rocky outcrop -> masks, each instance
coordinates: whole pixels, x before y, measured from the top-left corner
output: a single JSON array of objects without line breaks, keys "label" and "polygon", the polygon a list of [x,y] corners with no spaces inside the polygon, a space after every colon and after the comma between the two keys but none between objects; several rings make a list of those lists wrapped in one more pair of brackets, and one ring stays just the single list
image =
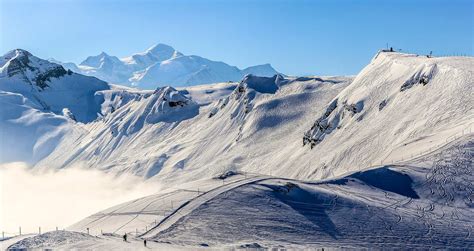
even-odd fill
[{"label": "rocky outcrop", "polygon": [[436,72],[437,68],[436,64],[432,64],[427,66],[423,65],[417,69],[416,73],[411,76],[400,88],[400,92],[406,91],[407,90],[411,88],[415,85],[420,84],[424,86],[428,84],[429,82],[434,76]]}]

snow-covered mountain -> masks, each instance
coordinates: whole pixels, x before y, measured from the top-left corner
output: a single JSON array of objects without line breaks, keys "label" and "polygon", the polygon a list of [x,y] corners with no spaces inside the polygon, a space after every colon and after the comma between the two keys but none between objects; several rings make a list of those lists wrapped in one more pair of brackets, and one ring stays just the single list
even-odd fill
[{"label": "snow-covered mountain", "polygon": [[100,105],[102,102],[99,97],[94,96],[96,91],[110,89],[110,86],[105,82],[93,77],[84,76],[65,69],[60,65],[44,60],[40,59],[21,49],[10,51],[0,59],[0,90],[4,92],[9,92],[23,95],[27,99],[32,102],[35,107],[44,111],[50,111],[56,114],[61,114],[64,108],[69,109],[74,115],[76,119],[81,122],[89,122],[97,118],[98,113],[100,113]]},{"label": "snow-covered mountain", "polygon": [[0,100],[1,106],[0,115],[0,127],[1,139],[0,144],[1,154],[0,158],[1,162],[18,161],[37,161],[49,153],[56,145],[58,141],[69,128],[70,121],[76,121],[85,123],[90,122],[97,118],[100,114],[103,98],[95,95],[96,91],[111,89],[108,84],[96,78],[81,75],[65,69],[60,65],[40,59],[21,49],[15,49],[0,58]]},{"label": "snow-covered mountain", "polygon": [[[145,104],[139,100],[145,99],[151,102],[150,107],[144,105],[148,109],[153,109],[147,121],[161,120],[168,121],[172,114],[168,114],[166,106],[162,105],[153,105],[158,101],[154,99],[146,99],[151,96],[167,100],[168,107],[180,107],[186,105],[192,114],[197,113],[197,104],[189,98],[192,94],[201,104],[207,104],[231,92],[236,85],[232,83],[223,83],[208,87],[204,86],[191,87],[177,91],[169,87],[150,91],[142,91],[121,86],[112,85],[93,77],[85,76],[65,69],[60,65],[36,57],[24,50],[18,49],[9,52],[0,58],[0,102],[2,106],[0,113],[1,152],[0,163],[15,161],[23,161],[34,163],[45,157],[55,148],[66,132],[84,134],[84,125],[108,116],[129,102],[133,101],[137,104]],[[93,65],[95,59],[89,57],[88,62]],[[175,119],[179,120],[183,118],[178,112]],[[162,113],[167,116],[158,115]]]},{"label": "snow-covered mountain", "polygon": [[[81,165],[117,174],[132,174],[143,178],[144,182],[156,182],[169,188],[154,195],[130,201],[90,216],[70,227],[71,231],[91,231],[97,238],[71,232],[59,232],[18,242],[15,247],[35,247],[43,240],[63,240],[62,234],[79,241],[51,244],[60,248],[110,247],[127,248],[116,236],[126,232],[134,236],[129,245],[136,245],[140,237],[156,241],[153,245],[178,245],[193,248],[205,246],[224,247],[344,247],[417,248],[422,247],[462,249],[474,246],[472,235],[473,147],[474,111],[474,59],[469,57],[429,58],[425,56],[382,51],[355,77],[310,77],[290,78],[278,74],[270,77],[247,75],[238,83],[225,83],[179,88],[161,87],[149,92],[109,85],[91,90],[86,96],[93,94],[95,111],[100,111],[94,119],[75,123],[73,118],[79,112],[70,109],[61,115],[35,110],[46,121],[57,119],[68,127],[55,142],[56,147],[43,154],[34,167],[38,170],[62,169]],[[55,89],[55,82],[74,74],[57,74],[45,81],[26,66],[3,70],[14,56],[8,55],[2,59],[2,79],[8,88],[17,84],[33,87],[37,92],[27,89],[4,91],[0,101],[30,110],[35,105],[27,103],[33,93],[46,93]],[[148,55],[127,59],[128,64],[150,64]],[[159,65],[148,65],[149,73],[166,71],[166,59]],[[28,132],[26,120],[4,118],[1,123],[17,123]],[[199,58],[177,56],[173,61],[190,63]],[[105,64],[103,59],[89,58],[87,64]],[[64,72],[52,63],[45,72]],[[11,76],[4,72],[18,72]],[[11,129],[10,134],[19,134]]]},{"label": "snow-covered mountain", "polygon": [[[60,142],[60,151],[54,151],[39,162],[37,167],[60,168],[84,162],[91,166],[121,173],[125,172],[166,182],[187,181],[200,177],[211,177],[223,171],[236,169],[303,179],[315,179],[334,176],[368,166],[408,158],[405,153],[428,151],[455,135],[463,132],[473,124],[472,81],[472,58],[428,58],[415,55],[385,52],[378,53],[371,62],[355,79],[343,77],[321,78],[317,77],[287,78],[280,75],[269,77],[246,76],[237,86],[233,83],[176,89],[160,87],[153,92],[114,87],[94,78],[87,77],[64,70],[61,66],[41,60],[22,50],[16,50],[2,57],[1,90],[16,97],[19,93],[35,109],[65,116],[84,123],[73,123],[72,132]],[[139,57],[129,59],[129,64],[146,63]],[[98,63],[96,59],[88,58],[89,64]]]},{"label": "snow-covered mountain", "polygon": [[85,75],[94,76],[109,82],[134,86],[143,89],[154,89],[160,86],[166,85],[177,86],[186,86],[202,84],[214,83],[240,80],[244,75],[251,74],[261,76],[272,76],[278,73],[269,64],[259,65],[246,68],[241,70],[234,66],[192,55],[190,56],[184,55],[170,46],[163,44],[157,44],[144,52],[120,59],[114,56],[110,56],[104,52],[96,56],[91,56],[82,62],[77,66],[72,63],[67,63],[61,64],[66,68]]},{"label": "snow-covered mountain", "polygon": [[[200,106],[198,110],[172,112],[174,118],[181,113],[183,117],[178,120],[161,121],[146,119],[152,111],[152,107],[162,94],[163,89],[158,89],[155,93],[143,97],[140,102],[130,102],[116,109],[114,113],[100,121],[84,125],[85,129],[90,132],[86,135],[77,134],[61,143],[60,148],[69,153],[53,153],[38,164],[38,167],[64,167],[81,163],[87,163],[110,171],[129,172],[140,176],[158,178],[165,180],[167,176],[188,180],[203,176],[209,177],[228,169],[242,168],[267,173],[278,171],[271,162],[265,163],[276,149],[290,153],[307,152],[301,145],[302,134],[314,116],[314,109],[321,109],[332,99],[350,82],[350,78],[334,78],[326,79],[310,78],[305,81],[293,81],[277,75],[271,78],[248,76],[236,87],[229,96],[225,96],[207,105]],[[272,156],[273,161],[287,162],[288,158],[283,155]],[[174,111],[166,105],[164,111]],[[248,154],[246,158],[241,157],[243,153]],[[184,95],[187,90],[180,90]],[[70,144],[74,141],[81,144]],[[300,158],[306,164],[307,160]]]},{"label": "snow-covered mountain", "polygon": [[[84,125],[90,133],[70,138],[62,142],[61,149],[67,149],[68,154],[54,152],[37,165],[63,167],[73,163],[86,162],[90,166],[148,177],[150,172],[157,174],[152,178],[171,182],[174,178],[186,181],[192,180],[196,177],[210,177],[223,171],[236,169],[302,179],[318,179],[342,174],[379,163],[386,163],[410,157],[405,153],[428,151],[443,142],[473,125],[472,78],[472,58],[428,58],[414,55],[382,52],[353,80],[349,78],[304,78],[290,79],[277,75],[271,78],[251,76],[244,78],[231,94],[205,106],[200,106],[199,111],[183,115],[183,120],[151,121],[140,119],[148,114],[147,103],[156,101],[158,93],[142,98],[142,102],[131,102],[117,109],[114,114],[94,123]],[[118,134],[112,133],[119,127]]]}]

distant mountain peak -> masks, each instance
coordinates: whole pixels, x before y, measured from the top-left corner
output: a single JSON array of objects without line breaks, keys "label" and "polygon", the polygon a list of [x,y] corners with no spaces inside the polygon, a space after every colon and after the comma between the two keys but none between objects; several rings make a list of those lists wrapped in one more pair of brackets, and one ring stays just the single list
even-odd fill
[{"label": "distant mountain peak", "polygon": [[157,62],[162,61],[163,61],[181,56],[183,56],[183,54],[175,49],[171,46],[161,43],[159,43],[155,45],[146,50],[143,54],[138,54],[141,55],[147,55],[151,54],[152,56],[156,58]]},{"label": "distant mountain peak", "polygon": [[102,51],[101,53],[95,56],[90,56],[80,63],[80,65],[94,67],[100,67],[102,61],[106,60],[104,59],[109,59],[116,58],[116,57],[108,55],[107,53]]},{"label": "distant mountain peak", "polygon": [[174,53],[175,49],[173,47],[162,43],[158,43],[147,49],[146,52],[150,52],[154,54],[166,51],[173,51]]},{"label": "distant mountain peak", "polygon": [[157,43],[143,52],[137,53],[120,59],[103,52],[96,56],[90,56],[77,67],[71,64],[62,64],[65,68],[87,75],[96,77],[112,83],[123,84],[134,86],[145,89],[155,89],[157,85],[163,85],[184,86],[213,83],[232,81],[238,81],[248,74],[271,77],[278,73],[269,63],[265,64],[253,66],[244,69],[240,69],[222,62],[210,60],[199,56],[189,55],[185,55],[169,45],[161,43]]},{"label": "distant mountain peak", "polygon": [[32,55],[29,51],[22,49],[18,49],[20,48],[13,50],[17,55],[21,55],[32,56]]},{"label": "distant mountain peak", "polygon": [[61,65],[35,57],[28,51],[21,49],[16,49],[9,52],[0,58],[0,65],[1,69],[0,76],[6,76],[10,78],[16,76],[33,86],[37,86],[38,90],[44,90],[48,85],[49,81],[55,78],[60,78],[66,74],[70,75],[73,73],[64,69]]}]

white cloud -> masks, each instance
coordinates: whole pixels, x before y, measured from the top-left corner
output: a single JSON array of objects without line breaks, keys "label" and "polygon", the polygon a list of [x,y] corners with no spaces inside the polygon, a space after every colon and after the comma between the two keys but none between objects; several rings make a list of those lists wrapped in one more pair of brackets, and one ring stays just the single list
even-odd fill
[{"label": "white cloud", "polygon": [[23,233],[37,232],[40,225],[43,232],[53,230],[56,226],[62,229],[94,213],[120,203],[158,192],[160,188],[157,184],[145,182],[140,178],[122,175],[118,177],[95,170],[89,170],[79,167],[71,168],[55,172],[51,171],[45,172],[32,172],[25,163],[11,163],[0,166],[0,230],[9,233],[18,231],[20,225]]}]

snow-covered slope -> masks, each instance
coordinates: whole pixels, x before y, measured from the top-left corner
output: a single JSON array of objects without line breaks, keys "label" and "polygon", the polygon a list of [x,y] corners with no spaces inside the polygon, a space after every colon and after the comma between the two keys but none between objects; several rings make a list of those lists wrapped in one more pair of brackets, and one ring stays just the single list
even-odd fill
[{"label": "snow-covered slope", "polygon": [[236,67],[220,62],[210,60],[197,56],[188,56],[184,55],[170,46],[163,44],[157,44],[144,52],[120,59],[114,56],[110,56],[103,52],[96,56],[90,56],[78,66],[71,63],[66,63],[62,65],[71,70],[90,76],[94,76],[109,82],[130,85],[138,87],[142,89],[154,89],[160,86],[166,85],[177,86],[186,86],[231,81],[237,81],[247,74],[252,74],[260,76],[272,76],[278,73],[269,64],[254,66],[241,70]]},{"label": "snow-covered slope", "polygon": [[[250,247],[302,249],[323,248],[442,249],[471,249],[474,244],[472,235],[473,215],[474,145],[473,134],[468,134],[427,155],[393,165],[386,165],[347,174],[339,178],[313,182],[306,182],[251,173],[229,173],[209,179],[180,184],[152,195],[121,204],[94,214],[71,226],[67,230],[85,233],[89,231],[93,240],[82,238],[71,238],[72,245],[56,237],[66,234],[62,232],[51,233],[52,237],[39,236],[16,243],[14,247],[89,248],[124,249],[133,247],[138,238],[147,238],[151,248],[196,248],[200,247],[229,248]],[[132,243],[122,245],[121,236],[127,232]],[[79,235],[75,232],[65,232],[71,235]]]},{"label": "snow-covered slope", "polygon": [[[351,78],[307,78],[287,79],[278,75],[271,78],[250,76],[245,77],[230,95],[192,112],[183,112],[181,120],[162,120],[155,123],[146,122],[136,125],[136,118],[148,116],[147,106],[156,100],[155,96],[144,97],[141,102],[130,102],[105,119],[84,126],[90,134],[71,137],[61,143],[61,149],[67,149],[68,154],[53,153],[37,166],[64,167],[76,162],[86,162],[89,166],[150,177],[150,169],[155,178],[164,182],[187,181],[212,176],[223,171],[236,169],[302,179],[316,179],[335,176],[376,164],[393,162],[421,154],[448,142],[453,136],[462,134],[473,127],[473,58],[429,58],[413,55],[383,52],[377,55],[369,65],[350,83]],[[127,136],[117,138],[114,131]]]},{"label": "snow-covered slope", "polygon": [[[314,169],[330,166],[334,173],[343,173],[356,167],[368,166],[378,163],[388,163],[408,158],[436,147],[450,141],[451,136],[463,134],[474,127],[474,59],[464,57],[442,58],[427,58],[423,56],[386,52],[381,52],[375,56],[371,63],[361,71],[349,86],[326,105],[326,109],[315,116],[316,121],[304,135],[303,142],[311,146],[313,155],[318,157],[319,163]],[[318,177],[317,173],[311,177]]]},{"label": "snow-covered slope", "polygon": [[[159,222],[158,226],[146,232],[143,236],[160,242],[198,246],[204,239],[206,244],[213,246],[257,243],[265,247],[284,246],[301,248],[310,246],[347,247],[394,247],[405,248],[410,247],[465,248],[474,246],[474,237],[472,237],[473,211],[472,191],[474,178],[473,174],[474,140],[464,138],[430,155],[398,165],[386,166],[351,174],[339,179],[313,183],[275,178],[257,179],[249,176],[246,183],[227,181],[230,183],[221,186],[233,188],[209,190],[205,194],[197,196],[180,209],[171,212],[169,218],[176,217],[174,223],[166,225],[166,220]],[[199,204],[186,211],[195,202]]]},{"label": "snow-covered slope", "polygon": [[[311,152],[301,146],[301,136],[316,112],[333,98],[351,81],[347,78],[315,79],[311,78],[300,81],[285,79],[278,75],[271,78],[248,76],[227,96],[207,105],[196,106],[192,101],[192,95],[199,93],[196,88],[189,88],[191,91],[181,90],[181,94],[191,98],[185,107],[168,107],[165,102],[163,111],[171,113],[162,119],[146,119],[154,114],[154,107],[162,107],[161,92],[167,89],[160,88],[153,94],[142,97],[140,101],[127,103],[102,120],[83,125],[88,134],[74,133],[59,145],[66,152],[54,152],[39,163],[38,167],[59,168],[81,163],[104,170],[131,173],[148,178],[152,177],[171,183],[181,180],[192,180],[212,176],[225,170],[234,169],[258,170],[267,173],[285,169],[292,165],[289,161],[296,152]],[[307,159],[300,158],[306,167]],[[212,94],[210,87],[200,87],[207,89]],[[276,167],[277,162],[282,166]]]},{"label": "snow-covered slope", "polygon": [[193,86],[186,87],[182,87],[176,88],[182,91],[182,93],[192,98],[193,100],[202,105],[206,105],[223,98],[229,96],[236,87],[238,83],[234,82],[225,82],[223,83],[212,84]]},{"label": "snow-covered slope", "polygon": [[0,91],[0,163],[20,161],[35,163],[48,155],[56,146],[61,138],[69,128],[68,118],[51,113],[46,113],[35,107],[33,103],[20,94],[8,92]]}]

